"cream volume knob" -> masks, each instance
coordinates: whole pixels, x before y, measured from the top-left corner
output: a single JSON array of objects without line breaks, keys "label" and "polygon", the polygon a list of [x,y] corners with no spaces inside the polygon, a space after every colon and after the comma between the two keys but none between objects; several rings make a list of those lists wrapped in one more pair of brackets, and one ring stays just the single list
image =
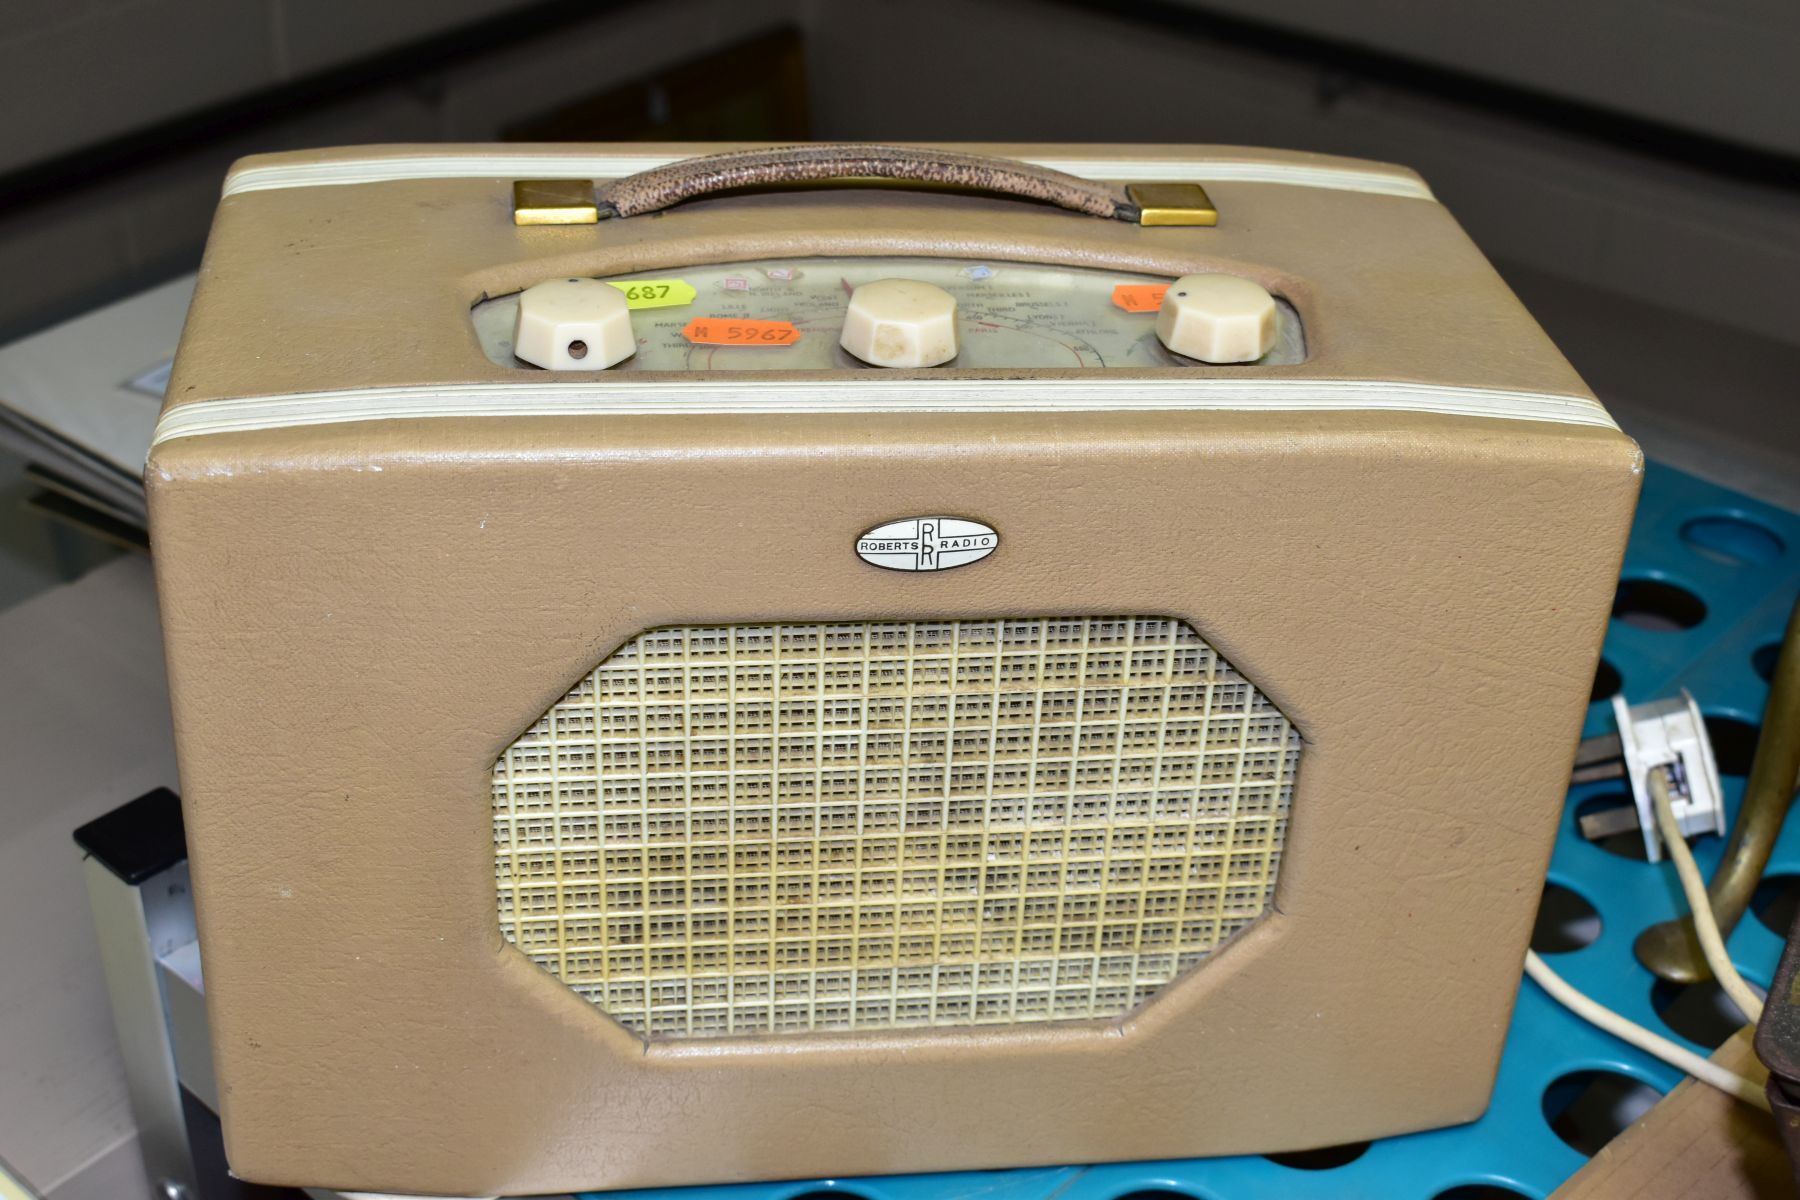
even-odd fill
[{"label": "cream volume knob", "polygon": [[1157,317],[1157,337],[1172,352],[1209,363],[1220,364],[1250,362],[1265,356],[1275,345],[1278,326],[1276,304],[1268,291],[1253,281],[1235,275],[1214,273],[1182,276],[1167,288]]},{"label": "cream volume knob", "polygon": [[621,290],[593,278],[567,278],[543,282],[521,292],[514,334],[514,355],[526,361],[549,370],[602,370],[630,357],[638,349],[626,296]]},{"label": "cream volume knob", "polygon": [[840,343],[847,352],[867,363],[888,368],[921,368],[939,365],[955,357],[958,349],[956,329],[956,300],[950,293],[930,283],[891,277],[855,287],[845,313]]}]

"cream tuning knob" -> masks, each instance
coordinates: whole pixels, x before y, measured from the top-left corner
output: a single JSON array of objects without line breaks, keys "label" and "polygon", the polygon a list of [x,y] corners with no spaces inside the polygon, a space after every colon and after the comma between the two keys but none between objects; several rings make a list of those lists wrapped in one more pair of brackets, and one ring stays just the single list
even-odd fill
[{"label": "cream tuning knob", "polygon": [[1239,363],[1257,360],[1273,349],[1277,335],[1277,314],[1274,300],[1266,290],[1254,281],[1230,274],[1194,274],[1177,279],[1165,292],[1156,323],[1157,338],[1172,352],[1210,363]]},{"label": "cream tuning knob", "polygon": [[637,346],[626,296],[618,289],[590,277],[551,280],[521,291],[514,333],[514,354],[523,360],[550,370],[601,370],[632,356]]},{"label": "cream tuning knob", "polygon": [[931,367],[948,361],[957,355],[956,302],[953,296],[937,286],[914,280],[891,278],[866,283],[855,288],[847,307],[839,344],[857,358],[880,367],[901,368]]}]

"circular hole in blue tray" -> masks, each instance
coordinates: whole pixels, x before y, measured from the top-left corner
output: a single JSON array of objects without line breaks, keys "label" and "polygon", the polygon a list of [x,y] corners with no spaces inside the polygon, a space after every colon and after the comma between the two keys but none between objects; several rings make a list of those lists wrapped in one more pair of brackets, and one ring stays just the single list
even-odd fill
[{"label": "circular hole in blue tray", "polygon": [[1485,1183],[1454,1187],[1434,1196],[1431,1200],[1528,1200],[1525,1193],[1496,1184]]},{"label": "circular hole in blue tray", "polygon": [[[1624,832],[1613,834],[1594,840],[1589,843],[1613,855],[1633,861],[1647,862],[1647,855],[1641,833],[1634,828]],[[1595,813],[1612,809],[1634,807],[1634,801],[1630,794],[1622,790],[1612,790],[1588,797],[1579,803],[1574,814],[1578,837],[1581,818]]]},{"label": "circular hole in blue tray", "polygon": [[1759,677],[1766,682],[1771,681],[1782,644],[1776,641],[1762,645],[1751,653],[1751,667]]},{"label": "circular hole in blue tray", "polygon": [[1263,1156],[1269,1161],[1288,1168],[1311,1171],[1328,1170],[1344,1166],[1355,1161],[1368,1151],[1371,1143],[1365,1141],[1303,1151],[1272,1154]]},{"label": "circular hole in blue tray", "polygon": [[1545,1090],[1542,1103],[1543,1115],[1553,1132],[1577,1152],[1590,1157],[1615,1136],[1644,1115],[1660,1098],[1660,1093],[1648,1085],[1622,1074],[1608,1071],[1588,1070],[1574,1072],[1558,1078]]},{"label": "circular hole in blue tray", "polygon": [[1167,1189],[1142,1189],[1119,1195],[1115,1200],[1195,1200],[1189,1193]]},{"label": "circular hole in blue tray", "polygon": [[782,1198],[782,1200],[865,1200],[864,1193],[846,1189],[814,1187],[806,1191],[798,1192]]},{"label": "circular hole in blue tray", "polygon": [[1658,979],[1651,988],[1650,999],[1653,1009],[1671,1030],[1690,1041],[1710,1049],[1719,1047],[1746,1023],[1746,1018],[1713,979],[1685,986]]},{"label": "circular hole in blue tray", "polygon": [[1770,563],[1780,558],[1785,550],[1785,543],[1776,533],[1744,515],[1734,513],[1703,516],[1689,520],[1681,527],[1680,535],[1689,546],[1702,555],[1713,560],[1737,565]]},{"label": "circular hole in blue tray", "polygon": [[1619,672],[1608,660],[1602,659],[1598,663],[1590,694],[1590,703],[1607,700],[1620,692],[1623,682]]},{"label": "circular hole in blue tray", "polygon": [[1788,874],[1767,875],[1760,883],[1752,896],[1752,910],[1760,922],[1772,932],[1783,938],[1787,937],[1800,911],[1800,876]]},{"label": "circular hole in blue tray", "polygon": [[1622,579],[1616,594],[1612,614],[1615,619],[1635,628],[1657,632],[1673,632],[1693,628],[1704,620],[1708,608],[1700,597],[1687,589],[1668,581],[1648,578]]},{"label": "circular hole in blue tray", "polygon": [[1583,896],[1574,890],[1555,883],[1546,883],[1530,941],[1530,948],[1540,954],[1568,953],[1591,944],[1597,939],[1602,929],[1602,921],[1595,907]]},{"label": "circular hole in blue tray", "polygon": [[1719,771],[1722,776],[1746,777],[1753,763],[1760,730],[1759,726],[1735,717],[1706,715],[1704,721]]}]

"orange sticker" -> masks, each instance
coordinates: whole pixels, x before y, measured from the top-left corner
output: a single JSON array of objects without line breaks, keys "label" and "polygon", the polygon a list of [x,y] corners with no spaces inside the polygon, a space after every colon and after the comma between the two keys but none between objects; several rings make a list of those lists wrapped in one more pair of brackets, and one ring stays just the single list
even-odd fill
[{"label": "orange sticker", "polygon": [[1120,308],[1133,313],[1152,312],[1159,309],[1169,285],[1165,284],[1119,284],[1112,291],[1112,301]]},{"label": "orange sticker", "polygon": [[799,339],[801,332],[789,321],[764,320],[737,318],[694,318],[683,328],[682,334],[691,343],[704,345],[773,346],[790,345]]}]

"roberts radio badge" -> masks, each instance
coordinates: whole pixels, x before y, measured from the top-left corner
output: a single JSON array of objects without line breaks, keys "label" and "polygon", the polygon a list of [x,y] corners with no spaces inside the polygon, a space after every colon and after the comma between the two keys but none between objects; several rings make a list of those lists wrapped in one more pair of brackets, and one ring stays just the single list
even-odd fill
[{"label": "roberts radio badge", "polygon": [[861,535],[856,542],[857,555],[864,561],[881,568],[903,571],[935,571],[966,565],[987,557],[998,547],[999,536],[993,528],[977,521],[951,517],[926,516],[902,519],[882,524]]}]

